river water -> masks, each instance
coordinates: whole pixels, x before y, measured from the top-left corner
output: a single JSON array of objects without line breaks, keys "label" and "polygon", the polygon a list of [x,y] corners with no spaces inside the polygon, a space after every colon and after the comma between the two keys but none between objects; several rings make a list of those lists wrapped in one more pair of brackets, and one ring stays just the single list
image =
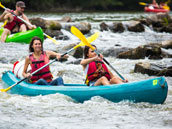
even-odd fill
[{"label": "river water", "polygon": [[[0,93],[0,129],[52,129],[101,129],[154,129],[172,129],[172,77],[166,77],[169,87],[168,95],[165,103],[161,105],[145,103],[133,103],[124,101],[118,103],[114,103],[98,96],[91,98],[91,100],[80,103],[73,101],[70,97],[59,94],[32,97],[16,95],[12,95],[7,93]],[[28,14],[28,17],[41,17],[47,19],[60,19],[64,16],[71,16],[76,21],[87,21],[91,23],[92,27],[91,33],[100,32],[100,36],[98,39],[93,42],[99,50],[106,49],[113,47],[118,47],[114,45],[119,44],[123,47],[127,47],[134,48],[140,45],[148,44],[150,42],[158,42],[171,39],[171,34],[167,33],[158,33],[151,30],[152,29],[147,27],[144,33],[138,33],[126,31],[122,33],[114,33],[107,31],[99,32],[99,25],[102,21],[109,23],[113,21],[121,21],[125,24],[129,20],[147,16],[152,14],[136,13],[77,13],[55,14],[49,14]],[[15,43],[4,44],[0,43],[0,60],[1,58],[0,67],[0,89],[4,85],[1,79],[3,71],[12,70],[15,61],[28,55],[28,45]],[[131,82],[134,81],[138,81],[153,78],[156,76],[149,76],[145,74],[135,73],[133,72],[135,64],[139,62],[149,62],[159,64],[166,64],[171,63],[171,59],[154,60],[144,59],[137,60],[119,59],[112,57],[106,57],[107,60],[124,76]],[[54,77],[62,75],[65,83],[84,83],[84,74],[81,66],[79,65],[55,62],[50,66]],[[48,38],[44,42],[44,50],[60,50],[65,46],[79,41],[77,37],[76,37],[66,30],[61,31],[71,39],[65,41],[59,40],[60,45],[54,45]],[[164,50],[170,53],[172,53],[172,50]],[[70,56],[69,61],[75,60]]]}]

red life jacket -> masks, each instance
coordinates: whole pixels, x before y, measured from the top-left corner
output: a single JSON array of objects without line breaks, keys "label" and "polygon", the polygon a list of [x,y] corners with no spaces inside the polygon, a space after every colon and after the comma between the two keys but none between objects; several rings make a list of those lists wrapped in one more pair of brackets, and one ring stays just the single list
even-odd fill
[{"label": "red life jacket", "polygon": [[[33,55],[32,53],[29,57],[31,61],[31,73],[32,73],[43,66],[49,62],[49,60],[45,52],[42,52],[42,53],[39,60],[36,60]],[[53,77],[51,73],[50,74],[50,70],[49,65],[48,66],[39,71],[33,75],[32,74],[31,81],[33,83],[42,78],[43,80],[44,78],[47,82],[51,82]]]},{"label": "red life jacket", "polygon": [[99,79],[99,78],[103,76],[107,77],[108,80],[112,79],[111,78],[108,70],[105,64],[101,61],[94,61],[90,63],[89,63],[87,75],[88,80],[91,81],[95,81]]},{"label": "red life jacket", "polygon": [[[12,22],[8,23],[3,27],[6,28],[11,31],[12,31],[17,24],[19,27],[23,24],[24,24],[24,22],[15,16],[12,17],[14,17]],[[14,14],[14,11],[13,12]]]}]

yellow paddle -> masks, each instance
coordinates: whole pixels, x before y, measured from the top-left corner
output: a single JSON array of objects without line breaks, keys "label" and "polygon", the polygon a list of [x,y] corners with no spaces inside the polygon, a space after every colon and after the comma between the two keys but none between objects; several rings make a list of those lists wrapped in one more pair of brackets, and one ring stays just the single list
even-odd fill
[{"label": "yellow paddle", "polygon": [[[88,42],[90,43],[97,39],[99,36],[99,32],[96,32],[96,33],[87,38]],[[84,44],[82,40],[79,44],[81,45],[79,46],[85,46],[85,42]]]},{"label": "yellow paddle", "polygon": [[145,6],[150,4],[148,4],[143,2],[139,2],[139,4]]},{"label": "yellow paddle", "polygon": [[168,6],[164,6],[162,7],[166,10],[170,10],[170,7]]},{"label": "yellow paddle", "polygon": [[[71,32],[81,40],[85,45],[89,47],[97,53],[98,56],[99,54],[96,50],[88,41],[85,37],[80,31],[80,30],[73,26],[71,28]],[[103,61],[105,61],[105,63],[109,65],[118,75],[122,80],[125,80],[123,76],[120,74],[119,73],[105,58],[103,58]]]},{"label": "yellow paddle", "polygon": [[171,0],[167,0],[165,3],[166,5],[162,7],[165,8],[163,9],[170,10],[170,7],[168,6],[167,5],[168,4],[172,1]]},{"label": "yellow paddle", "polygon": [[[13,13],[14,12],[9,11],[12,15],[17,17],[18,19],[22,20],[22,21],[30,26],[34,26],[32,24],[18,16]],[[43,33],[43,35],[52,40],[54,44],[57,44],[55,45],[59,44],[57,41],[45,33]],[[1,4],[1,1],[0,3],[0,7],[8,11],[6,7]]]},{"label": "yellow paddle", "polygon": [[4,24],[0,26],[3,27],[7,24],[7,20],[5,20]]},{"label": "yellow paddle", "polygon": [[[86,45],[82,42],[80,42],[80,43],[69,50],[62,55],[60,56],[62,57],[69,53],[75,49],[79,48],[78,47],[84,46]],[[18,84],[27,79],[28,78],[25,78],[21,80],[9,87],[5,89],[0,89],[1,92],[6,92]],[[98,38],[99,34],[100,33],[96,33],[94,34],[87,39],[90,43],[94,41],[94,40]],[[58,60],[56,59],[54,59],[54,60],[50,62],[42,67],[38,69],[32,73],[30,74],[33,75],[47,66],[51,64],[56,61]]]}]

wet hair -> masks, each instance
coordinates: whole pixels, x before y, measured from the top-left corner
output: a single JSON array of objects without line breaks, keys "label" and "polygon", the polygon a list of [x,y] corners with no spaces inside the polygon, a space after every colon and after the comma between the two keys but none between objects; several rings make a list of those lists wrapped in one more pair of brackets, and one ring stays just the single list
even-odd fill
[{"label": "wet hair", "polygon": [[42,50],[43,52],[43,42],[42,41],[39,37],[35,36],[36,37],[33,37],[30,43],[29,48],[29,52],[34,52],[34,51],[33,47],[32,47],[35,40],[39,40],[41,42]]},{"label": "wet hair", "polygon": [[[87,54],[88,56],[89,48],[92,49],[90,47],[86,46],[85,45],[84,52],[84,58],[87,59],[88,58]],[[96,48],[98,48],[94,45],[91,45]]]}]

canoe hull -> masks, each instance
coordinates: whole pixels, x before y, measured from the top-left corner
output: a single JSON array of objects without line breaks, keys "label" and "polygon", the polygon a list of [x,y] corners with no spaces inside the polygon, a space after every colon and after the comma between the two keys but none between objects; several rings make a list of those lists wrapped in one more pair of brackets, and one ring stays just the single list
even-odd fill
[{"label": "canoe hull", "polygon": [[[119,102],[125,100],[131,101],[134,102],[147,102],[157,104],[163,104],[166,99],[168,90],[168,86],[166,81],[164,77],[161,77],[157,78],[136,82],[122,84],[105,86],[89,87],[85,85],[81,84],[66,84],[63,86],[40,86],[23,82],[22,82],[14,87],[10,90],[8,92],[12,94],[17,94],[30,96],[45,95],[58,93],[63,94],[69,96],[75,100],[79,102],[83,102],[90,99],[95,96],[100,96],[113,102]],[[2,79],[5,84],[4,87],[5,88],[14,84],[20,80],[10,71],[3,73]]]},{"label": "canoe hull", "polygon": [[[11,42],[22,43],[28,43],[26,44],[30,43],[31,39],[35,36],[40,37],[43,41],[44,38],[42,29],[39,27],[33,30],[29,30],[25,32],[20,32],[13,34],[12,34],[8,36],[7,37],[5,42],[7,43]],[[3,32],[3,28],[0,28],[0,37],[2,33]]]},{"label": "canoe hull", "polygon": [[144,10],[146,12],[158,13],[162,12],[163,13],[168,13],[169,11],[170,10],[162,9],[155,9],[147,7],[145,7]]}]

